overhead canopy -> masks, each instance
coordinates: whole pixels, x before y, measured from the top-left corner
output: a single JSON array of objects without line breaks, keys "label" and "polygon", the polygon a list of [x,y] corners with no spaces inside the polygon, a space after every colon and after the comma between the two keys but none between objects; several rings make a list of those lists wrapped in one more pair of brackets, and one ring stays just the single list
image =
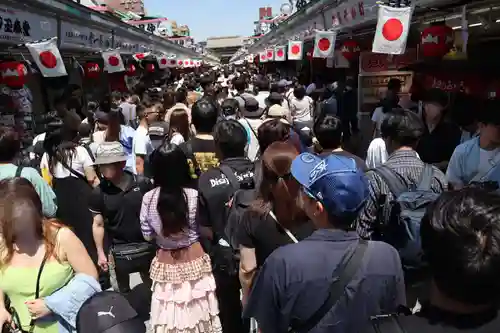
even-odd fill
[{"label": "overhead canopy", "polygon": [[0,38],[3,43],[16,44],[58,36],[61,50],[81,50],[82,53],[103,50],[110,48],[120,48],[120,52],[129,54],[137,52],[154,51],[160,53],[175,54],[179,57],[194,58],[202,58],[202,56],[191,49],[186,48],[123,22],[115,17],[92,10],[75,2],[67,0],[34,0],[27,3],[15,0],[7,1],[0,5],[0,9],[9,16],[13,23],[13,29],[0,31]]}]

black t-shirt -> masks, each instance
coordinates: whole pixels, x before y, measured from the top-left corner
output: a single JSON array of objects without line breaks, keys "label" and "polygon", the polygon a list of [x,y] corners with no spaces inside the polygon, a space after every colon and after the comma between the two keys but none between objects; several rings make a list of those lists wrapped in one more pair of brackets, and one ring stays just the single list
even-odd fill
[{"label": "black t-shirt", "polygon": [[99,186],[93,189],[89,200],[90,210],[95,214],[100,214],[104,217],[106,231],[108,232],[114,244],[118,244],[140,242],[144,241],[141,230],[139,217],[144,193],[152,189],[153,185],[145,178],[139,178],[129,173],[125,173],[129,179],[129,183],[126,190],[123,191],[112,183],[106,180],[102,181]]},{"label": "black t-shirt", "polygon": [[[262,217],[251,211],[246,211],[237,232],[237,243],[247,248],[254,248],[258,267],[262,266],[269,255],[277,248],[285,245],[294,243],[290,236],[286,233],[284,228],[279,225],[274,218],[269,215]],[[299,223],[289,229],[295,238],[299,241],[311,235],[315,229],[311,222]]]},{"label": "black t-shirt", "polygon": [[[183,150],[187,157],[191,172],[191,175],[194,180],[192,184],[193,188],[197,188],[197,182],[199,174],[206,172],[211,168],[218,166],[219,162],[215,152],[215,143],[213,139],[202,139],[195,137],[186,142],[180,145],[180,148]],[[192,162],[196,158],[196,163]]]},{"label": "black t-shirt", "polygon": [[[199,200],[198,211],[199,221],[200,225],[222,231],[225,227],[224,223],[226,219],[225,212],[225,206],[234,193],[234,189],[230,184],[228,180],[219,168],[213,168],[202,174],[199,180],[198,194]],[[240,182],[240,186],[250,189],[255,188],[254,179],[254,164],[248,158],[231,158],[223,160],[221,164],[229,166],[233,170],[235,175]]]},{"label": "black t-shirt", "polygon": [[495,333],[500,331],[500,317],[497,309],[492,309],[476,314],[455,314],[424,304],[420,312],[409,316],[396,316],[398,325],[394,323],[394,319],[388,317],[376,319],[372,321],[372,325],[366,330],[366,333],[382,333],[399,332],[394,330],[394,325],[402,326],[400,332],[413,333],[466,333],[470,332],[479,333]]},{"label": "black t-shirt", "polygon": [[456,147],[460,143],[461,133],[460,128],[455,124],[443,120],[436,126],[432,132],[429,132],[428,127],[425,125],[425,131],[418,143],[416,150],[423,162],[432,164],[433,163],[437,163],[445,161],[449,161]]}]

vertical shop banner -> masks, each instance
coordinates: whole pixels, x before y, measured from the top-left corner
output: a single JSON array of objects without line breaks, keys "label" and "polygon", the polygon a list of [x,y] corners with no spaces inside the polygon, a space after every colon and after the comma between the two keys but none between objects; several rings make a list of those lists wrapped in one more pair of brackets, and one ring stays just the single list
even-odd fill
[{"label": "vertical shop banner", "polygon": [[285,61],[286,59],[285,51],[285,47],[283,46],[279,46],[281,47],[276,47],[274,50],[274,56],[275,56],[274,60],[278,62]]},{"label": "vertical shop banner", "polygon": [[288,60],[302,60],[303,50],[303,42],[301,41],[289,41],[288,44]]},{"label": "vertical shop banner", "polygon": [[40,72],[44,77],[55,77],[66,76],[67,74],[65,66],[57,45],[57,38],[55,37],[48,40],[36,43],[27,43],[25,44],[28,49]]},{"label": "vertical shop banner", "polygon": [[125,67],[121,56],[119,52],[115,50],[111,51],[105,51],[101,53],[102,57],[104,61],[104,68],[106,72],[111,73],[121,72],[125,71]]},{"label": "vertical shop banner", "polygon": [[272,49],[268,49],[264,52],[266,52],[266,57],[267,61],[272,61],[276,60],[274,58],[274,48]]},{"label": "vertical shop banner", "polygon": [[332,57],[335,49],[336,33],[335,31],[317,31],[315,37],[314,41],[314,45],[313,58],[325,58]]},{"label": "vertical shop banner", "polygon": [[266,55],[266,51],[261,51],[263,52],[259,52],[259,59],[260,63],[264,63],[268,61]]},{"label": "vertical shop banner", "polygon": [[405,54],[407,40],[410,28],[412,9],[412,7],[396,8],[383,5],[379,5],[378,18],[372,49],[372,53],[379,53],[395,55]]}]

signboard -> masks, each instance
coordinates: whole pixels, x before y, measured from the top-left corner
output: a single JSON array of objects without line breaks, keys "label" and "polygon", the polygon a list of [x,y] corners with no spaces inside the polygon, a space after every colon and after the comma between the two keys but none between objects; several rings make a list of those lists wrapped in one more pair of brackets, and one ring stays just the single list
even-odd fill
[{"label": "signboard", "polygon": [[165,18],[157,19],[138,21],[128,21],[127,23],[135,26],[148,33],[158,36],[165,37],[169,37],[173,36],[172,26],[172,22]]},{"label": "signboard", "polygon": [[61,48],[78,47],[93,50],[104,50],[112,47],[112,36],[111,31],[105,32],[63,21],[61,24]]},{"label": "signboard", "polygon": [[57,20],[54,18],[44,16],[30,12],[22,11],[4,6],[0,6],[0,39],[4,42],[19,43],[25,41],[34,41],[57,36]]},{"label": "signboard", "polygon": [[117,36],[115,36],[114,39],[114,48],[120,48],[120,52],[129,53],[137,53],[143,51],[140,47],[141,43],[131,41],[130,39],[125,38]]},{"label": "signboard", "polygon": [[375,104],[384,98],[387,90],[387,84],[390,79],[398,79],[402,82],[401,95],[409,94],[412,82],[413,74],[412,72],[386,71],[379,73],[360,76],[360,100],[361,104]]},{"label": "signboard", "polygon": [[393,70],[398,70],[413,63],[417,60],[417,54],[416,49],[409,49],[405,54],[401,55],[394,55],[378,54],[370,52],[362,52],[360,56],[360,73],[373,73],[386,71]]},{"label": "signboard", "polygon": [[349,0],[340,5],[326,11],[324,14],[327,24],[326,25],[326,29],[334,28],[341,29],[355,26],[357,25],[377,18],[377,13],[378,9],[377,0]]}]

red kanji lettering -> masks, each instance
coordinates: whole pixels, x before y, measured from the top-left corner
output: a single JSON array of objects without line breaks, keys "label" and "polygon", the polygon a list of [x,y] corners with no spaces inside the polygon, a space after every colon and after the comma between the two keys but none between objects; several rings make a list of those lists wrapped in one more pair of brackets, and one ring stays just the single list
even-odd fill
[{"label": "red kanji lettering", "polygon": [[360,16],[364,16],[365,15],[364,6],[364,2],[362,1],[361,0],[358,4],[359,12]]},{"label": "red kanji lettering", "polygon": [[356,11],[356,7],[352,7],[351,10],[351,15],[353,20],[355,19],[357,14]]}]

